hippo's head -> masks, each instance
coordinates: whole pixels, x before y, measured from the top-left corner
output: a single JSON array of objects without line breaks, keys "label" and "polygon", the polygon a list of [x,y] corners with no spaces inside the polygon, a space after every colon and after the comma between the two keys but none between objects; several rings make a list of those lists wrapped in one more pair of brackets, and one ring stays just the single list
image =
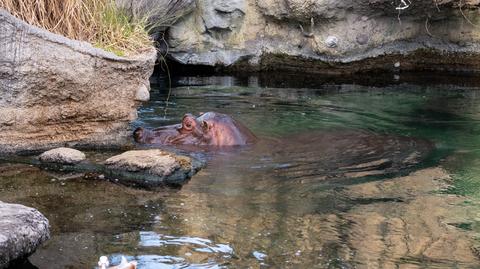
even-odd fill
[{"label": "hippo's head", "polygon": [[139,143],[152,144],[175,145],[200,145],[223,146],[228,146],[245,145],[253,143],[256,139],[252,132],[229,116],[224,114],[213,112],[207,112],[198,117],[188,114],[184,115],[181,124],[171,125],[152,130],[148,130],[141,127],[136,129],[134,132],[135,141]]}]

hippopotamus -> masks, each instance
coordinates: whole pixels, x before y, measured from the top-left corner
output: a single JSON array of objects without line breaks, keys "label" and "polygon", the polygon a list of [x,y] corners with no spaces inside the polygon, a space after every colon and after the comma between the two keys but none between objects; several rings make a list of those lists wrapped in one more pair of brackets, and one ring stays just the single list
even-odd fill
[{"label": "hippopotamus", "polygon": [[208,112],[196,117],[191,114],[185,114],[182,119],[182,123],[162,127],[151,130],[140,127],[134,131],[134,138],[136,142],[146,144],[175,145],[217,146],[239,146],[251,144],[256,141],[255,135],[245,126],[228,115],[215,112]]},{"label": "hippopotamus", "polygon": [[[427,157],[435,145],[425,139],[384,134],[376,134],[368,131],[340,129],[314,130],[274,139],[266,137],[259,139],[245,126],[228,115],[215,112],[208,112],[196,117],[191,114],[184,115],[181,123],[150,130],[143,128],[137,128],[134,132],[134,137],[137,142],[147,144],[180,146],[184,145],[203,146],[215,146],[207,148],[209,152],[218,149],[227,154],[231,153],[227,159],[236,166],[240,163],[250,163],[254,160],[258,169],[272,169],[279,176],[284,176],[288,178],[310,178],[325,179],[343,177],[352,178],[364,176],[395,173],[414,166]],[[241,151],[230,151],[228,146],[240,146],[256,144]],[[216,161],[225,162],[225,158],[216,158],[214,153],[212,163]]]}]

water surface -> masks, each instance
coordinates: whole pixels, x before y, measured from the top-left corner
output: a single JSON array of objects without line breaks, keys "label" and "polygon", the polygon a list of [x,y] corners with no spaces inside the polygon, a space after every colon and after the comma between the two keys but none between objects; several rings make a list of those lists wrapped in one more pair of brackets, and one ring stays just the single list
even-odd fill
[{"label": "water surface", "polygon": [[44,245],[29,259],[37,268],[94,268],[100,255],[107,255],[114,264],[123,255],[139,261],[139,268],[478,268],[479,261],[476,253],[480,191],[480,93],[474,83],[464,85],[446,80],[437,83],[389,81],[378,84],[307,80],[284,84],[281,79],[264,81],[255,75],[239,79],[234,77],[178,77],[170,93],[163,78],[152,78],[152,99],[139,110],[139,119],[132,126],[157,127],[178,122],[183,114],[215,111],[231,115],[249,127],[262,140],[257,146],[205,153],[209,159],[209,164],[181,189],[167,189],[153,192],[129,188],[113,183],[66,177],[24,165],[4,164],[0,165],[0,200],[33,206],[46,215],[52,226],[52,239]]}]

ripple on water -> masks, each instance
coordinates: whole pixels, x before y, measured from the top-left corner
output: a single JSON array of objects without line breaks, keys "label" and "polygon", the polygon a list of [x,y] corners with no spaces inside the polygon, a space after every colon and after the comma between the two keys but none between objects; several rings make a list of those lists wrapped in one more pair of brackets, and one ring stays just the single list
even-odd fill
[{"label": "ripple on water", "polygon": [[[110,243],[114,249],[138,249],[140,254],[130,258],[139,262],[139,268],[158,268],[154,266],[160,266],[159,268],[224,268],[224,264],[235,256],[233,248],[230,245],[222,243],[216,243],[209,239],[191,236],[175,236],[158,233],[154,231],[141,231],[137,233],[120,234],[115,236],[115,240]],[[109,254],[113,263],[120,261],[121,256],[126,254],[116,253]],[[169,254],[171,255],[151,255],[157,253]]]},{"label": "ripple on water", "polygon": [[189,237],[185,236],[179,237],[159,234],[152,231],[146,232],[140,232],[140,246],[147,247],[159,247],[167,245],[193,246],[193,250],[198,252],[209,253],[221,253],[231,255],[235,254],[233,250],[229,245],[225,244],[215,244],[210,240],[197,237]]},{"label": "ripple on water", "polygon": [[111,264],[119,264],[123,255],[129,260],[135,260],[138,264],[138,268],[145,269],[222,269],[227,267],[219,265],[214,262],[210,262],[197,264],[193,263],[189,263],[183,258],[175,257],[171,256],[149,255],[130,256],[126,256],[121,254],[112,254],[110,256]]}]

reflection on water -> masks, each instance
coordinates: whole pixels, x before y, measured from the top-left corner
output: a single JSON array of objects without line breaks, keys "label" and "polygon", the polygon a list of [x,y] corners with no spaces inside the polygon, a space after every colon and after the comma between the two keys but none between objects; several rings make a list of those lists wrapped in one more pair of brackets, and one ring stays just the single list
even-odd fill
[{"label": "reflection on water", "polygon": [[212,244],[211,240],[195,237],[178,237],[158,234],[150,231],[151,232],[140,232],[140,246],[147,247],[158,247],[168,245],[183,245],[181,246],[193,245],[195,251],[199,252],[216,253],[222,253],[228,255],[233,253],[233,249],[229,246],[225,244]]},{"label": "reflection on water", "polygon": [[480,100],[475,87],[402,83],[365,86],[355,84],[315,83],[304,81],[305,86],[283,87],[280,82],[271,87],[264,86],[262,78],[252,77],[239,80],[231,77],[179,78],[165,110],[167,92],[162,85],[153,85],[152,100],[139,111],[140,120],[133,124],[154,127],[177,122],[184,113],[215,111],[230,114],[251,128],[260,138],[258,145],[227,151],[209,152],[209,164],[181,189],[167,189],[155,192],[133,189],[108,182],[92,181],[80,178],[58,177],[30,166],[5,164],[0,165],[0,200],[25,204],[37,208],[50,219],[53,237],[29,259],[38,268],[93,268],[101,255],[108,255],[112,264],[118,263],[122,254],[129,260],[137,260],[140,268],[477,268],[479,263],[477,238],[479,234],[480,194],[480,150]]}]

